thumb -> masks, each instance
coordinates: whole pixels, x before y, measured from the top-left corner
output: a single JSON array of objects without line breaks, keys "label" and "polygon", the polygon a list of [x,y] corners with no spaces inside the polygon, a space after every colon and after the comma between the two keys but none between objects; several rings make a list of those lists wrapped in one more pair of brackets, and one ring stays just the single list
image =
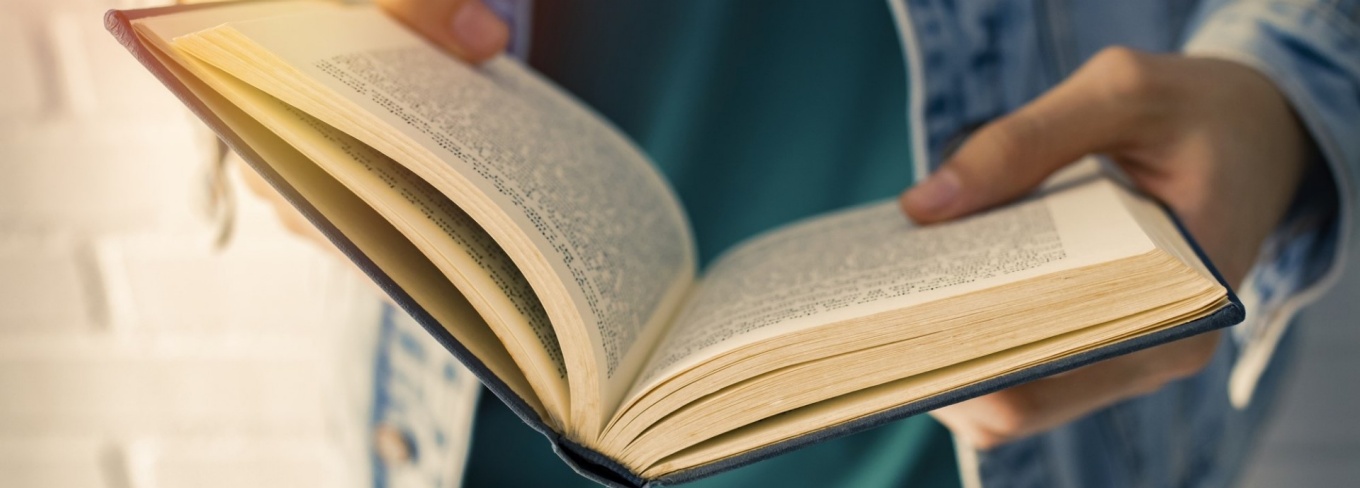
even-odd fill
[{"label": "thumb", "polygon": [[509,41],[509,26],[480,0],[375,0],[378,4],[395,17],[463,60],[474,63],[485,61],[504,51]]},{"label": "thumb", "polygon": [[1030,104],[979,129],[929,178],[903,193],[900,202],[907,215],[919,223],[932,223],[962,216],[1010,201],[1029,192],[1055,171],[1089,153],[1104,152],[1130,138],[1130,127],[1143,105],[1137,96],[1144,91],[1141,87],[1128,88],[1129,83],[1138,84],[1147,76],[1138,72],[1146,65],[1145,56],[1126,49],[1111,49],[1100,53],[1065,81]]}]

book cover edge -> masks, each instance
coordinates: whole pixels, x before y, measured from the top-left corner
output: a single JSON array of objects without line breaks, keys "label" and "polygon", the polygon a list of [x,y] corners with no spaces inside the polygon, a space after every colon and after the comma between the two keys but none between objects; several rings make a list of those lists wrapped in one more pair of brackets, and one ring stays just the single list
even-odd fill
[{"label": "book cover edge", "polygon": [[525,401],[516,394],[446,330],[318,211],[263,161],[260,156],[211,111],[188,87],[183,85],[149,50],[137,36],[131,24],[137,19],[213,7],[213,3],[126,10],[113,9],[106,12],[104,20],[106,29],[151,73],[273,188],[277,191],[371,280],[477,377],[523,421],[556,443],[560,435],[549,427]]},{"label": "book cover edge", "polygon": [[1163,204],[1158,205],[1170,216],[1175,226],[1212,275],[1226,290],[1228,304],[1208,316],[1147,335],[1119,342],[1064,358],[1040,364],[931,397],[821,429],[721,460],[668,474],[651,480],[649,485],[673,485],[697,480],[767,459],[817,443],[858,433],[895,421],[1041,378],[1064,372],[1100,361],[1210,331],[1235,325],[1245,319],[1245,308],[1233,290],[1177,216]]},{"label": "book cover edge", "polygon": [[106,29],[138,60],[275,189],[281,194],[405,311],[476,376],[524,422],[547,437],[555,453],[578,474],[608,486],[635,487],[679,484],[697,480],[767,459],[820,442],[846,436],[955,403],[1102,360],[1238,323],[1246,316],[1239,299],[1178,218],[1168,210],[1177,228],[1213,275],[1227,290],[1229,304],[1211,315],[1162,331],[1000,376],[955,390],[808,433],[731,457],[650,480],[637,476],[609,457],[567,439],[551,429],[537,414],[436,321],[337,229],[268,166],[260,161],[259,156],[222,122],[146,50],[131,27],[131,20],[214,6],[209,4],[128,10],[109,10],[105,16]]}]

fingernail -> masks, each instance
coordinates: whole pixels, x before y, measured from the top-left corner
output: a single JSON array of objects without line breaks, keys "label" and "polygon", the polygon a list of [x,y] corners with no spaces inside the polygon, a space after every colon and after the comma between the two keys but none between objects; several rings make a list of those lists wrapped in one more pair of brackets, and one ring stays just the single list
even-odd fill
[{"label": "fingernail", "polygon": [[505,36],[507,28],[502,20],[479,0],[471,0],[463,3],[454,14],[452,22],[452,35],[461,48],[470,53],[487,53],[497,48],[501,38]]},{"label": "fingernail", "polygon": [[934,173],[924,182],[911,189],[906,196],[907,204],[918,211],[933,212],[943,209],[951,203],[957,196],[961,186],[959,177],[954,171],[948,168],[943,168]]}]

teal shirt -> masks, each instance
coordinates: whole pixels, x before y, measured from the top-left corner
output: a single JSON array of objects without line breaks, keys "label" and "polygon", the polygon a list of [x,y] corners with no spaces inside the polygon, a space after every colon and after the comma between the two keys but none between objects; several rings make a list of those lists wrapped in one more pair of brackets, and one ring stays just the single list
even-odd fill
[{"label": "teal shirt", "polygon": [[[647,152],[675,187],[690,217],[704,264],[744,238],[796,219],[858,203],[892,197],[911,183],[912,167],[906,123],[906,76],[901,48],[886,2],[764,2],[696,1],[642,2],[622,0],[574,2],[537,1],[530,63],[608,117]],[[927,416],[919,416],[841,439],[826,442],[696,482],[688,486],[907,486],[934,487],[958,486],[957,470],[947,432]],[[522,424],[488,393],[480,404],[466,480],[469,486],[591,486],[555,457],[545,439]]]}]

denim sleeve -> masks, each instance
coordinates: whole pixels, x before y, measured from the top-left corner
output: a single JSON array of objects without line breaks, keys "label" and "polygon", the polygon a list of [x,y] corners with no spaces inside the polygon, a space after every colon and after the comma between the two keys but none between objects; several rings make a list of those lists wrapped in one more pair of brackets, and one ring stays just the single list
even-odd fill
[{"label": "denim sleeve", "polygon": [[1183,50],[1188,55],[1212,57],[1243,63],[1270,78],[1292,105],[1325,161],[1314,173],[1307,176],[1285,220],[1263,246],[1262,253],[1239,294],[1250,309],[1247,321],[1233,332],[1244,353],[1232,375],[1229,387],[1233,403],[1240,408],[1249,402],[1254,385],[1295,311],[1319,297],[1339,276],[1357,224],[1356,188],[1360,185],[1360,0],[1212,0],[1205,2],[1190,23]]}]

